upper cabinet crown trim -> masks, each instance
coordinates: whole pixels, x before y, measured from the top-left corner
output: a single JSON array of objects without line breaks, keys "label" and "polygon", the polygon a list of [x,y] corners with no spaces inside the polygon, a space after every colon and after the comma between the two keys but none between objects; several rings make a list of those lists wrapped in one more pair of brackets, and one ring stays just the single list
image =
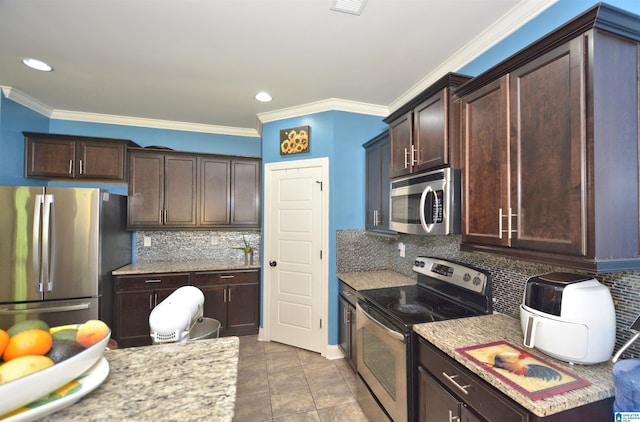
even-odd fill
[{"label": "upper cabinet crown trim", "polygon": [[594,28],[637,41],[640,41],[640,17],[636,15],[609,5],[601,3],[586,11],[564,25],[529,45],[456,89],[455,93],[459,96],[464,96],[514,70],[589,30]]}]

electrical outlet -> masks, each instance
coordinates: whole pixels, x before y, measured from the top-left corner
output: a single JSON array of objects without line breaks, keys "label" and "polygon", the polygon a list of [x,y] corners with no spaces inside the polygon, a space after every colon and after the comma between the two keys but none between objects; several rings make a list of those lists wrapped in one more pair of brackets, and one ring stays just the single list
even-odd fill
[{"label": "electrical outlet", "polygon": [[405,257],[405,244],[401,242],[400,242],[398,246],[399,253],[400,257]]},{"label": "electrical outlet", "polygon": [[210,240],[210,244],[213,245],[218,245],[219,243],[219,237],[216,235],[212,235]]},{"label": "electrical outlet", "polygon": [[146,247],[150,247],[151,245],[151,238],[147,236],[144,236],[143,241],[143,245]]}]

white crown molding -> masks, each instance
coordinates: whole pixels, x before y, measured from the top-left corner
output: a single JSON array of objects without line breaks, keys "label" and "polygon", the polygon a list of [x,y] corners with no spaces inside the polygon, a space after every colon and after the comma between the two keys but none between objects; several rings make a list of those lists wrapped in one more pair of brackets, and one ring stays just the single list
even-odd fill
[{"label": "white crown molding", "polygon": [[47,117],[50,117],[53,109],[33,98],[11,87],[7,86],[0,86],[5,97],[19,104]]},{"label": "white crown molding", "polygon": [[450,57],[389,105],[389,113],[393,112],[414,98],[448,72],[456,71],[469,63],[514,32],[525,24],[557,2],[559,0],[524,0],[484,31]]},{"label": "white crown molding", "polygon": [[51,117],[55,119],[119,125],[143,127],[160,129],[219,134],[250,137],[260,137],[259,133],[256,129],[221,126],[193,123],[144,118],[93,113],[58,110],[54,110]]},{"label": "white crown molding", "polygon": [[384,106],[334,98],[328,99],[293,107],[276,110],[269,112],[259,113],[257,116],[261,123],[266,123],[296,117],[328,111],[340,111],[380,116],[385,116],[389,114],[388,107]]}]

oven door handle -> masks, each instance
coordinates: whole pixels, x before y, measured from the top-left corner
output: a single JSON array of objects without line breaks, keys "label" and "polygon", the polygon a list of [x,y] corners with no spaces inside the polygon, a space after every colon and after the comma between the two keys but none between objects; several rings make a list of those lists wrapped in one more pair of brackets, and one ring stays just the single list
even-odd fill
[{"label": "oven door handle", "polygon": [[361,312],[373,323],[382,329],[390,336],[395,339],[404,342],[405,338],[403,334],[389,328],[384,325],[378,321],[374,318],[368,313],[358,304],[357,309]]}]

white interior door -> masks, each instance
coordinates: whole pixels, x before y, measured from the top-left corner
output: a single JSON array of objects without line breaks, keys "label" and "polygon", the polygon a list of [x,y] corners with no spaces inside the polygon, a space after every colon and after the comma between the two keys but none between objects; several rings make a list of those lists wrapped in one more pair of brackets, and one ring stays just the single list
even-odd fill
[{"label": "white interior door", "polygon": [[326,250],[326,210],[328,185],[327,160],[301,160],[267,168],[265,177],[268,182],[265,212],[265,317],[268,339],[321,353],[326,343],[326,303],[327,289]]}]

